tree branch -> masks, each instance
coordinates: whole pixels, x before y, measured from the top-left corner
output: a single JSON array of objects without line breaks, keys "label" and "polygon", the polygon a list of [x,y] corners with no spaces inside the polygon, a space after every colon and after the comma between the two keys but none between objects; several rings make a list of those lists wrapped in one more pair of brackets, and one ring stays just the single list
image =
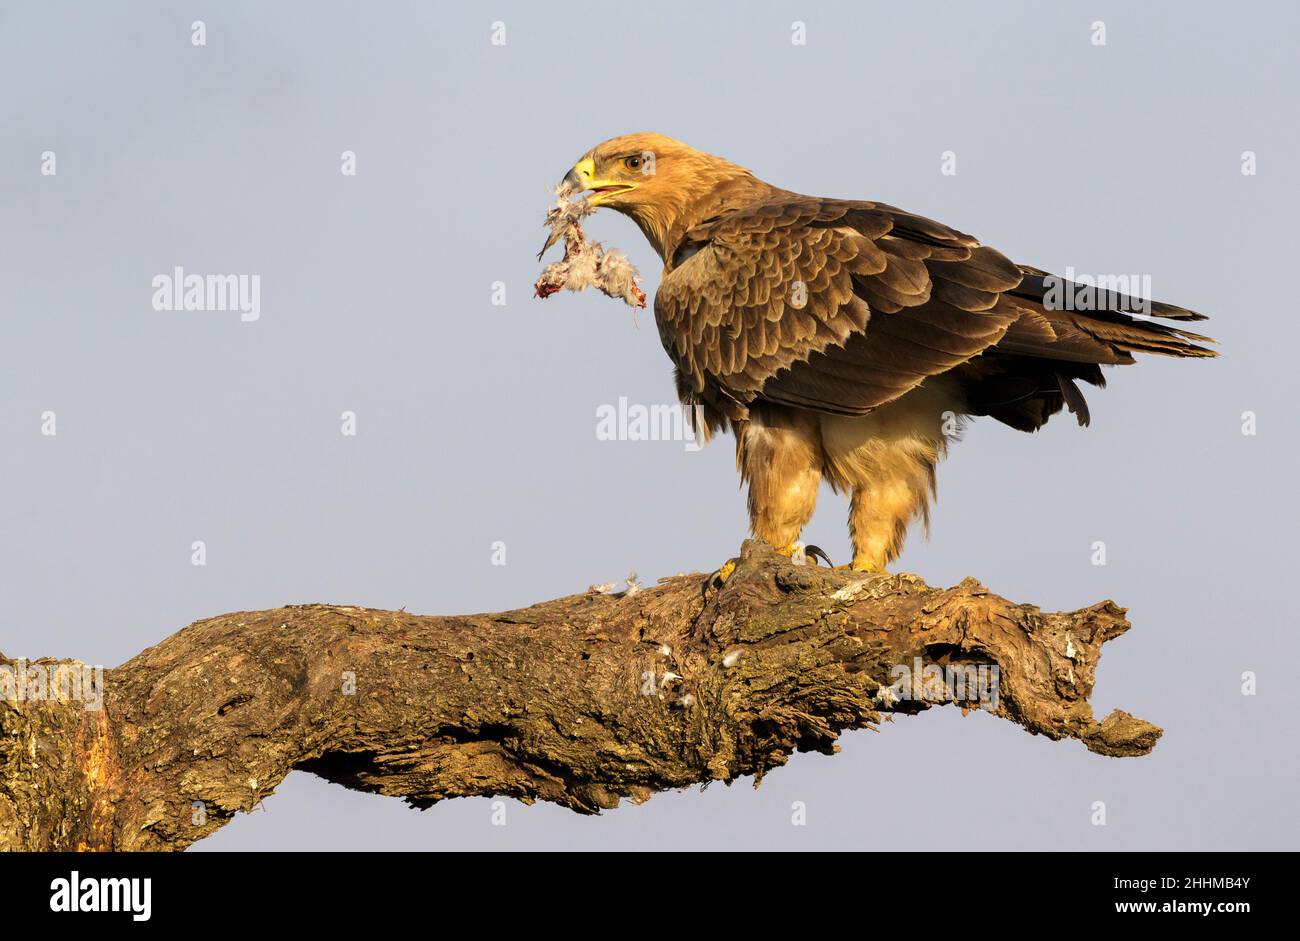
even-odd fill
[{"label": "tree branch", "polygon": [[0,656],[0,849],[180,850],[251,809],[296,768],[356,789],[403,797],[418,808],[457,795],[501,795],[553,802],[589,814],[669,788],[762,775],[802,749],[833,753],[838,734],[958,699],[1054,739],[1075,738],[1103,756],[1143,755],[1152,749],[1162,730],[1118,710],[1097,723],[1088,704],[1102,644],[1129,629],[1123,610],[1108,601],[1070,613],[1047,613],[997,597],[971,578],[948,590],[930,588],[913,575],[876,576],[799,565],[751,540],[725,586],[691,574],[618,595],[595,590],[500,614],[438,617],[334,605],[304,605],[201,620],[104,675],[102,709],[64,697],[43,699],[30,674],[80,671],[79,661],[12,661]]}]

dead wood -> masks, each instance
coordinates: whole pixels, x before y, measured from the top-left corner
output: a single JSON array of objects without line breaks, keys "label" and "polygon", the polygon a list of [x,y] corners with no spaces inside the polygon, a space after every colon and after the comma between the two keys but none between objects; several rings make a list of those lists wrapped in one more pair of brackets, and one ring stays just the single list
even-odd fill
[{"label": "dead wood", "polygon": [[1124,610],[1107,601],[1074,612],[1050,613],[999,598],[972,579],[938,590],[907,574],[875,576],[796,564],[751,541],[725,586],[694,573],[621,595],[593,590],[506,613],[440,617],[322,604],[227,614],[197,622],[103,675],[103,708],[60,697],[42,699],[29,674],[83,666],[76,661],[0,661],[0,679],[29,671],[24,689],[0,685],[0,849],[181,850],[252,808],[296,768],[352,788],[402,797],[418,808],[458,795],[499,795],[549,801],[589,814],[670,788],[763,775],[802,749],[833,753],[838,734],[957,699],[1054,739],[1074,738],[1102,756],[1146,755],[1162,731],[1119,710],[1098,723],[1088,703],[1102,644],[1129,629]]}]

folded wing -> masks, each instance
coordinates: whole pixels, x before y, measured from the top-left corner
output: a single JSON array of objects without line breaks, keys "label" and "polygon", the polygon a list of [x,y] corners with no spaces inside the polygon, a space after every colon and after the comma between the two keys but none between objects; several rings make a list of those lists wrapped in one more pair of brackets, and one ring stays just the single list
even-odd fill
[{"label": "folded wing", "polygon": [[[1086,425],[1088,411],[1074,380],[1103,385],[1100,364],[1129,364],[1137,352],[1182,356],[1213,356],[1213,352],[1196,344],[1209,338],[1111,309],[1084,311],[1052,309],[1050,274],[1015,264],[975,239],[928,219],[877,203],[818,199],[790,194],[709,221],[690,230],[677,249],[655,299],[656,318],[664,345],[677,364],[682,392],[732,418],[744,418],[748,404],[763,400],[836,414],[864,414],[907,393],[932,375],[949,374],[961,381],[972,414],[988,414],[1015,427],[1032,430],[1065,405]],[[1175,320],[1203,319],[1198,313],[1153,302],[1152,315]],[[1111,307],[1129,307],[1124,298],[1108,297]]]}]

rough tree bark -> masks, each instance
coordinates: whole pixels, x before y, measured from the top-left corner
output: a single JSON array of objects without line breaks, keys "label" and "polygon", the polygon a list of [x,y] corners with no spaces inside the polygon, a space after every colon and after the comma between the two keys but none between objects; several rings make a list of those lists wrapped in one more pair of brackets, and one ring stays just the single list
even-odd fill
[{"label": "rough tree bark", "polygon": [[971,578],[950,589],[933,589],[909,574],[878,576],[796,565],[757,542],[748,542],[733,575],[720,588],[701,575],[678,576],[621,596],[594,590],[501,614],[439,617],[318,603],[201,620],[105,674],[103,707],[89,711],[81,701],[0,698],[0,849],[180,850],[211,833],[270,793],[294,769],[306,770],[351,788],[404,797],[417,808],[457,795],[501,795],[551,801],[588,814],[674,787],[763,775],[801,749],[832,753],[839,733],[928,708],[954,691],[935,684],[922,699],[891,670],[921,661],[957,675],[956,667],[998,667],[997,700],[984,707],[1036,734],[1081,740],[1091,751],[1110,756],[1146,755],[1162,730],[1118,710],[1099,723],[1088,705],[1101,645],[1129,629],[1122,609],[1108,601],[1071,613],[1050,613],[999,598]]}]

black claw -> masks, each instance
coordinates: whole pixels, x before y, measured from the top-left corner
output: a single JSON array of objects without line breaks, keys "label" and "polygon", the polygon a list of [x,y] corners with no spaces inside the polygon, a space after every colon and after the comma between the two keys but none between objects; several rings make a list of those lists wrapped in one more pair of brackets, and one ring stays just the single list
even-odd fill
[{"label": "black claw", "polygon": [[817,559],[823,560],[828,567],[834,568],[833,563],[827,555],[820,547],[813,545],[808,545],[804,547],[804,553],[806,558]]}]

